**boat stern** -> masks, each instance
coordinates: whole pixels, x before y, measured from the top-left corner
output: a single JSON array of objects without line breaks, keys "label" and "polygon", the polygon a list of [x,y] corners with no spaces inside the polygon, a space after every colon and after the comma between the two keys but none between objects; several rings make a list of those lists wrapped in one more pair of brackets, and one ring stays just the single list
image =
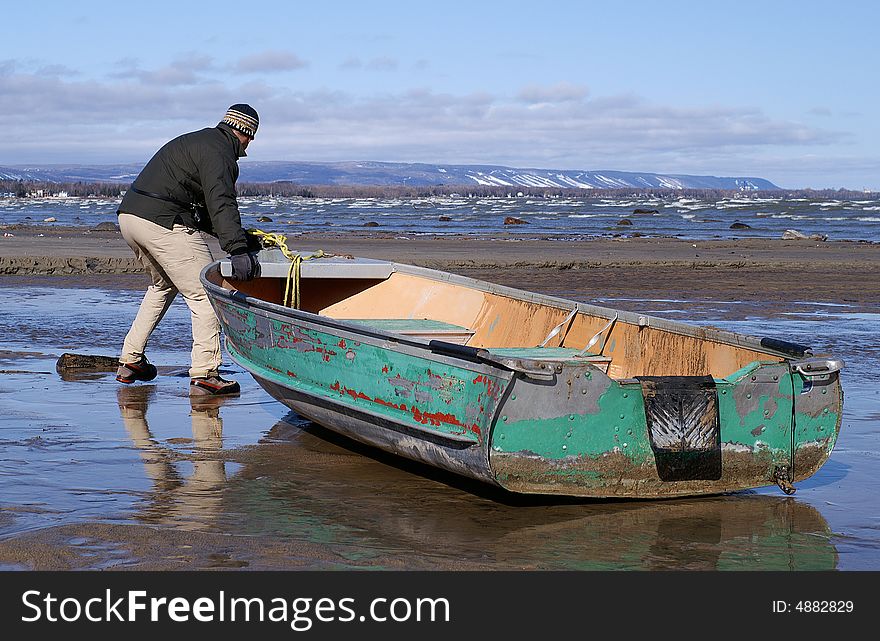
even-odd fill
[{"label": "boat stern", "polygon": [[756,362],[726,378],[706,376],[639,377],[622,380],[610,379],[600,368],[589,364],[557,363],[552,382],[516,377],[490,436],[490,464],[498,484],[517,492],[609,497],[643,498],[721,493],[777,484],[788,494],[793,482],[810,477],[827,461],[839,433],[842,397],[838,374],[842,363],[825,359],[806,359],[799,362]]}]

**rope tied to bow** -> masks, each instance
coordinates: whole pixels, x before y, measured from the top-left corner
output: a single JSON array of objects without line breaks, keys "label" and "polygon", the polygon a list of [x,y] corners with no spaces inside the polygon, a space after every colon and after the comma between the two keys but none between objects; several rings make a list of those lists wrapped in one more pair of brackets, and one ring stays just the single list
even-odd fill
[{"label": "rope tied to bow", "polygon": [[250,235],[256,237],[262,247],[266,248],[277,247],[290,262],[286,280],[285,291],[282,305],[296,309],[300,309],[300,294],[301,266],[303,261],[322,257],[326,255],[322,249],[310,255],[306,256],[290,250],[287,245],[287,237],[282,234],[273,232],[265,232],[255,228],[245,230]]}]

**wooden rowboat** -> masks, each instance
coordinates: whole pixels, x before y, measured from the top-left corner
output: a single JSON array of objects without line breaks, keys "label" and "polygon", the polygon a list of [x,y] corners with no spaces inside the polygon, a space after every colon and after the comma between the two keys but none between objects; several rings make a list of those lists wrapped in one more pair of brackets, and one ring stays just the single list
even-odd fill
[{"label": "wooden rowboat", "polygon": [[224,329],[228,353],[270,394],[302,416],[360,442],[516,492],[593,497],[657,497],[714,494],[776,484],[790,494],[794,483],[813,475],[829,457],[841,425],[840,360],[785,341],[754,337],[532,293],[444,272],[386,261],[336,256],[303,260],[297,281],[298,309],[284,304],[290,284],[290,261],[277,249],[261,251],[262,277],[249,282],[232,281],[229,262],[210,264],[200,276]]}]

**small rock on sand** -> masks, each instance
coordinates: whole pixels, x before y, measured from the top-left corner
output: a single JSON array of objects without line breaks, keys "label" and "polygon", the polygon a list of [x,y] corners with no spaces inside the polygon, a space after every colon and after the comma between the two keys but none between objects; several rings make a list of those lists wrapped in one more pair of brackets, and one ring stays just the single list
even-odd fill
[{"label": "small rock on sand", "polygon": [[814,234],[808,235],[796,230],[785,230],[782,235],[782,240],[803,240],[826,241],[828,237],[823,234]]},{"label": "small rock on sand", "polygon": [[52,223],[57,222],[57,218],[53,217],[48,217],[44,219],[43,222],[47,222]]},{"label": "small rock on sand", "polygon": [[373,221],[369,221],[363,224],[364,227],[376,227],[380,226],[378,222]]},{"label": "small rock on sand", "polygon": [[91,231],[118,231],[119,227],[115,223],[109,222],[102,222],[91,228]]}]

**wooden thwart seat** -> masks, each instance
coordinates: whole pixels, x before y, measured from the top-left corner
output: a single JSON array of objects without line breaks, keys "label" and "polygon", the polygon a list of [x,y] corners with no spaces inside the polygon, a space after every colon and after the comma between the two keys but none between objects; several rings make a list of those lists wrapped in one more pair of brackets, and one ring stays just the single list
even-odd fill
[{"label": "wooden thwart seat", "polygon": [[475,334],[473,330],[446,322],[430,319],[344,319],[348,322],[363,324],[375,329],[416,338],[428,341],[437,340],[463,345]]}]

